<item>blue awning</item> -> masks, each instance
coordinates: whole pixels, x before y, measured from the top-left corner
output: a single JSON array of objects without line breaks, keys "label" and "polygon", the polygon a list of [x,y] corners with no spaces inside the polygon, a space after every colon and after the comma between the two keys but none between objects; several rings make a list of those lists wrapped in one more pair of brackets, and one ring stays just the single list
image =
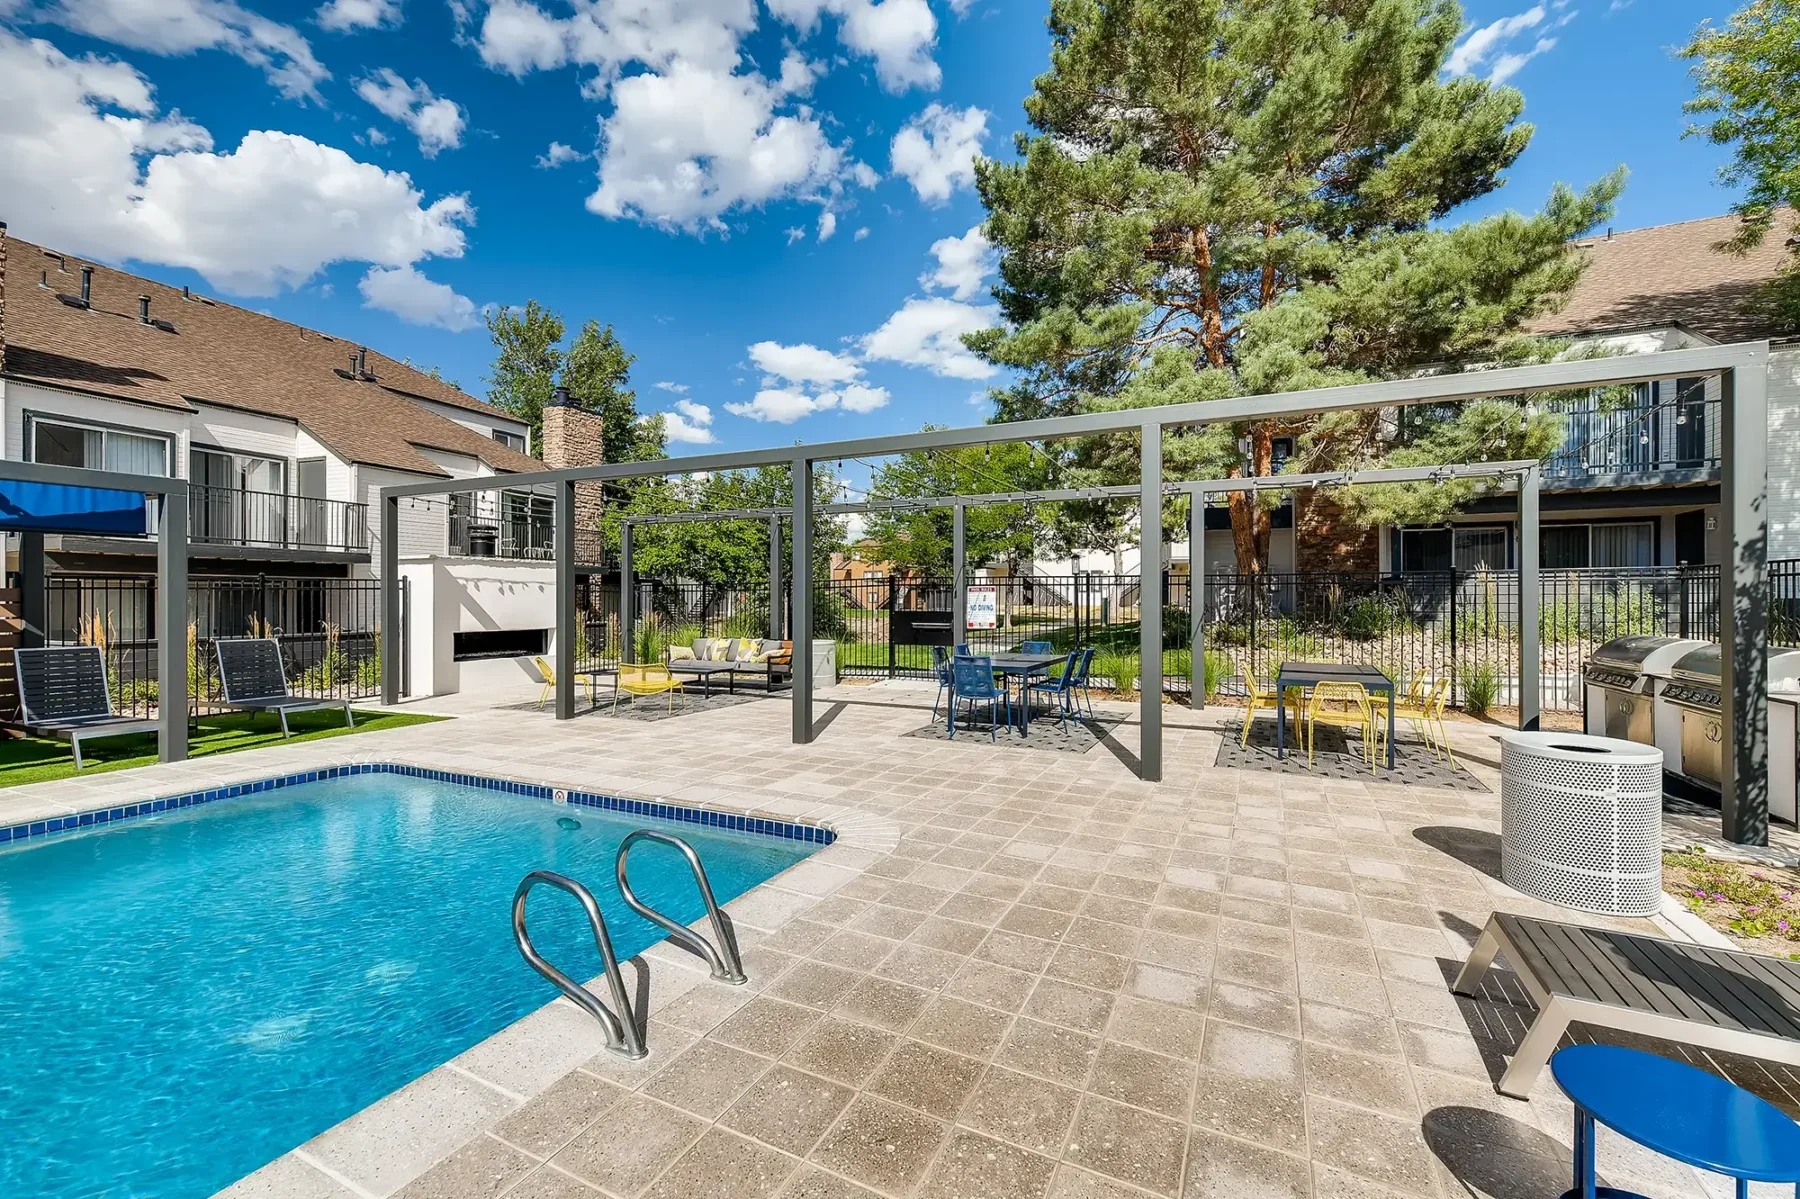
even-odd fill
[{"label": "blue awning", "polygon": [[148,532],[146,495],[136,492],[0,479],[0,530],[142,536]]}]

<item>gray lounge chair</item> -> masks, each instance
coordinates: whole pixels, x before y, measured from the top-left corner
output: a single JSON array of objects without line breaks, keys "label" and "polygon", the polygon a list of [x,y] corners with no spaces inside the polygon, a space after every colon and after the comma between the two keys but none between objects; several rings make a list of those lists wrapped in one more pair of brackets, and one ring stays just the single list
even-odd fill
[{"label": "gray lounge chair", "polygon": [[1503,1094],[1524,1099],[1572,1021],[1800,1066],[1800,963],[1762,955],[1496,912],[1490,920],[1452,987],[1457,994],[1474,995],[1497,953],[1503,953],[1539,1010],[1497,1088]]},{"label": "gray lounge chair", "polygon": [[289,691],[278,644],[274,638],[234,638],[217,640],[215,644],[226,706],[252,712],[265,710],[275,712],[280,719],[284,738],[290,736],[286,714],[292,712],[342,708],[348,727],[355,727],[350,703],[346,700],[299,697]]},{"label": "gray lounge chair", "polygon": [[20,699],[20,725],[31,735],[69,740],[77,771],[83,770],[82,741],[157,732],[159,721],[118,715],[114,710],[103,650],[99,646],[88,645],[13,649]]}]

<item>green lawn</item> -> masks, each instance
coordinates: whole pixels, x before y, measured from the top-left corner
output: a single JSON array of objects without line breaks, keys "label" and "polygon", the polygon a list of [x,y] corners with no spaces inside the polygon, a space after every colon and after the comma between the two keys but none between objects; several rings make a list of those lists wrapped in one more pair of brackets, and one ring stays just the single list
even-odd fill
[{"label": "green lawn", "polygon": [[[190,757],[196,758],[283,743],[279,722],[274,716],[233,713],[200,718],[190,729]],[[66,742],[34,738],[0,740],[0,788],[75,776],[71,749]],[[346,730],[341,711],[315,711],[289,714],[293,743],[432,722],[444,718],[413,713],[356,712],[357,727]],[[86,765],[81,777],[150,764],[157,760],[157,740],[154,733],[134,736],[84,741],[83,752]]]}]

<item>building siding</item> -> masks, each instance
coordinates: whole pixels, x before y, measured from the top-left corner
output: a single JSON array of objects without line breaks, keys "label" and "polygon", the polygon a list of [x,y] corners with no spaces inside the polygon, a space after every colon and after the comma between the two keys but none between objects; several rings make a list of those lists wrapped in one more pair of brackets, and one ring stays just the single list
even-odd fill
[{"label": "building siding", "polygon": [[1800,348],[1783,348],[1771,354],[1769,372],[1769,438],[1767,463],[1769,496],[1769,558],[1774,559],[1800,558]]}]

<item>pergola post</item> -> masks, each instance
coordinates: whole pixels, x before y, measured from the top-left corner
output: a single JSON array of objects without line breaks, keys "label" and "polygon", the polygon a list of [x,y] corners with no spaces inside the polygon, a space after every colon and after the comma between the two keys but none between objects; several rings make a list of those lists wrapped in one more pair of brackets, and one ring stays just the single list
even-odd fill
[{"label": "pergola post", "polygon": [[1203,491],[1190,492],[1189,519],[1189,543],[1190,685],[1190,708],[1197,711],[1205,708],[1204,684],[1205,680],[1204,660],[1205,648],[1204,636],[1205,602],[1204,515],[1208,495]]},{"label": "pergola post", "polygon": [[953,640],[956,644],[968,641],[967,626],[966,504],[956,503],[953,509],[953,558],[952,581],[953,586],[952,623]]},{"label": "pergola post", "polygon": [[381,635],[383,644],[380,660],[383,705],[391,706],[399,702],[402,645],[400,588],[398,576],[399,548],[398,520],[399,497],[382,495],[379,515],[381,607]]},{"label": "pergola post", "polygon": [[1140,623],[1140,678],[1141,692],[1140,777],[1149,783],[1162,781],[1162,655],[1163,638],[1162,619],[1162,424],[1148,420],[1141,426],[1140,567],[1139,611]]},{"label": "pergola post", "polygon": [[565,481],[558,486],[554,509],[555,597],[555,717],[560,721],[574,718],[576,689],[575,682],[576,659],[575,482]]},{"label": "pergola post", "polygon": [[1520,475],[1518,506],[1519,534],[1519,582],[1520,658],[1518,676],[1518,726],[1521,731],[1537,731],[1540,724],[1541,689],[1540,617],[1541,595],[1540,572],[1540,496],[1541,468],[1533,464]]},{"label": "pergola post", "polygon": [[1721,731],[1726,743],[1721,759],[1722,836],[1735,843],[1762,846],[1768,843],[1768,731],[1766,633],[1769,593],[1767,574],[1767,344],[1748,352],[1742,364],[1721,371],[1721,508],[1724,557],[1721,572],[1720,613],[1721,657]]},{"label": "pergola post", "polygon": [[768,568],[769,609],[768,614],[768,635],[771,640],[782,640],[783,622],[782,599],[782,522],[779,516],[773,515],[768,518],[769,551]]},{"label": "pergola post", "polygon": [[189,705],[188,686],[188,493],[184,487],[174,487],[161,495],[158,537],[158,603],[157,622],[158,650],[159,759],[164,762],[182,761],[187,758]]},{"label": "pergola post", "polygon": [[632,662],[635,651],[634,627],[635,623],[635,591],[633,575],[633,523],[628,519],[621,523],[619,624],[620,632],[619,660],[622,664]]},{"label": "pergola post", "polygon": [[46,643],[47,607],[44,532],[28,530],[20,533],[19,568],[21,589],[20,606],[21,625],[20,644],[22,648],[40,648]]},{"label": "pergola post", "polygon": [[810,744],[814,739],[812,712],[813,669],[812,522],[814,502],[812,479],[812,460],[802,455],[793,460],[791,469],[792,487],[792,578],[791,628],[793,647],[791,662],[792,696],[792,739],[794,744]]}]

